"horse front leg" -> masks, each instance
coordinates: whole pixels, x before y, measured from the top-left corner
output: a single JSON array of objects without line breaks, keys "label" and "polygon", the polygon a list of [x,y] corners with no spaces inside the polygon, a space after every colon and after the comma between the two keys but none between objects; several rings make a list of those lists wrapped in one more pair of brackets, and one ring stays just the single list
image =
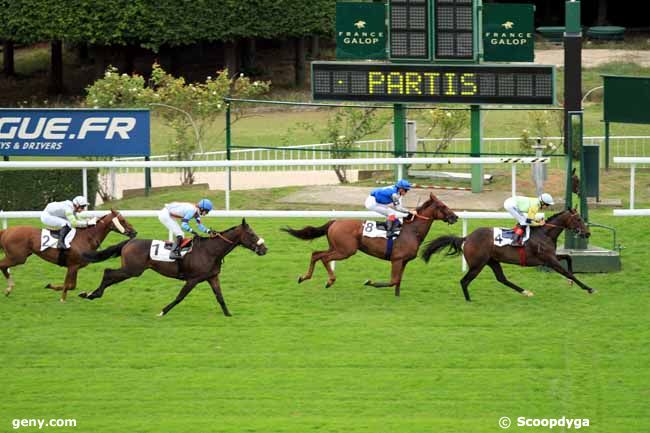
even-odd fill
[{"label": "horse front leg", "polygon": [[364,284],[370,286],[378,288],[387,287],[395,287],[395,296],[400,296],[400,288],[402,276],[407,262],[402,260],[392,261],[391,276],[391,282],[375,282],[371,280],[366,280]]},{"label": "horse front leg", "polygon": [[209,283],[222,310],[224,315],[228,317],[232,314],[229,312],[221,291],[220,283],[218,275],[208,279],[208,283]]},{"label": "horse front leg", "polygon": [[181,289],[179,293],[175,299],[171,303],[164,307],[162,311],[159,314],[159,316],[163,316],[167,314],[172,308],[182,301],[201,280],[196,279],[192,280],[186,281],[185,285]]},{"label": "horse front leg", "polygon": [[330,252],[329,251],[316,251],[312,253],[309,266],[307,273],[302,276],[298,277],[298,284],[302,283],[304,281],[311,279],[315,268],[315,263],[321,259],[325,255]]},{"label": "horse front leg", "polygon": [[14,281],[11,276],[9,267],[15,266],[15,263],[6,256],[0,263],[0,269],[7,281],[8,285],[4,292],[6,296],[10,295],[15,285]]},{"label": "horse front leg", "polygon": [[78,266],[72,266],[68,268],[65,279],[62,293],[60,301],[65,304],[67,297],[67,290],[75,290],[77,281],[77,276],[79,268]]},{"label": "horse front leg", "polygon": [[580,281],[575,277],[573,273],[563,268],[560,262],[557,258],[554,257],[546,262],[547,265],[557,272],[576,283],[584,290],[591,294],[596,292],[596,290],[588,286]]}]

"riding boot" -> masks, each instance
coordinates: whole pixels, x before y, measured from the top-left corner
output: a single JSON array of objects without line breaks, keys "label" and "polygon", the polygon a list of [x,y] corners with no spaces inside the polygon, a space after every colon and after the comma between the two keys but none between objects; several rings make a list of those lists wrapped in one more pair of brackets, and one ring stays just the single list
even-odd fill
[{"label": "riding boot", "polygon": [[59,238],[57,244],[57,248],[63,250],[67,249],[65,243],[65,239],[68,234],[71,230],[71,226],[65,225],[59,231]]},{"label": "riding boot", "polygon": [[398,227],[399,223],[399,221],[395,219],[388,219],[386,223],[386,235],[387,239],[390,239],[395,238],[395,233]]},{"label": "riding boot", "polygon": [[176,236],[176,240],[174,244],[170,253],[170,259],[176,260],[181,258],[181,252],[180,254],[182,239],[183,241],[183,236],[178,235],[180,236]]},{"label": "riding boot", "polygon": [[511,245],[514,246],[522,246],[523,242],[524,228],[518,224],[514,227],[514,231]]}]

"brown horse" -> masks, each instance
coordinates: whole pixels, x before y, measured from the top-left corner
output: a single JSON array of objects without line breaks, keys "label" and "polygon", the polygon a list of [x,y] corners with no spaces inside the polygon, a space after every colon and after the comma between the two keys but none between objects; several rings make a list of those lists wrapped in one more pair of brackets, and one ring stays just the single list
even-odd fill
[{"label": "brown horse", "polygon": [[4,293],[9,296],[15,285],[8,268],[23,264],[30,255],[35,254],[49,262],[67,267],[67,271],[63,285],[57,285],[47,284],[46,287],[56,291],[62,291],[61,301],[65,302],[68,290],[72,290],[76,288],[78,270],[86,266],[89,262],[83,259],[81,255],[83,252],[96,250],[111,230],[132,237],[136,236],[136,232],[120,213],[112,209],[109,213],[100,218],[94,226],[78,229],[69,249],[64,252],[62,257],[64,264],[60,264],[60,250],[51,247],[41,252],[41,229],[27,226],[19,226],[11,227],[5,230],[0,230],[0,249],[5,250],[5,257],[0,262],[0,269],[9,283]]},{"label": "brown horse", "polygon": [[357,250],[378,258],[391,261],[392,265],[391,278],[390,282],[374,282],[368,279],[364,284],[376,287],[395,287],[395,295],[399,296],[402,276],[407,263],[416,257],[419,246],[426,237],[434,220],[442,220],[450,224],[456,223],[458,217],[441,201],[431,193],[429,199],[416,209],[417,214],[409,220],[404,223],[399,236],[394,242],[392,253],[389,258],[385,257],[387,242],[386,238],[371,238],[363,236],[363,221],[353,220],[332,220],[320,227],[307,226],[299,230],[288,228],[281,229],[295,237],[306,240],[311,240],[327,234],[329,249],[325,251],[316,251],[312,253],[309,268],[306,274],[298,278],[298,284],[311,278],[313,273],[316,262],[320,260],[324,265],[329,277],[325,287],[329,287],[334,284],[336,277],[329,265],[331,261],[345,259],[355,254]]},{"label": "brown horse", "polygon": [[99,262],[112,257],[121,256],[121,269],[106,269],[99,287],[90,293],[81,292],[79,296],[90,300],[100,298],[107,287],[130,278],[140,276],[145,270],[150,269],[166,277],[184,280],[184,284],[174,301],[164,307],[159,315],[163,316],[184,299],[196,285],[204,281],[209,283],[217,300],[220,305],[225,316],[231,316],[222,294],[219,279],[223,258],[239,245],[253,251],[260,256],[266,255],[267,249],[264,240],[258,237],[243,218],[241,225],[231,228],[220,233],[215,232],[209,237],[194,236],[192,251],[178,261],[174,262],[155,261],[150,258],[150,251],[152,240],[136,239],[125,241],[101,251],[85,253],[84,258],[92,262]]},{"label": "brown horse", "polygon": [[[583,237],[587,237],[591,234],[580,216],[573,208],[558,213],[550,217],[544,226],[531,228],[530,240],[522,247],[504,246],[499,248],[493,244],[493,228],[478,228],[466,237],[446,236],[440,237],[430,242],[422,253],[422,257],[427,263],[433,253],[437,253],[445,247],[450,246],[447,255],[458,255],[462,252],[469,266],[469,270],[460,282],[466,301],[470,301],[468,287],[471,282],[482,270],[486,264],[491,268],[499,282],[526,296],[533,296],[533,293],[518,286],[511,282],[505,277],[500,263],[522,264],[521,247],[525,255],[524,266],[536,266],[545,265],[573,281],[590,294],[596,291],[585,285],[573,275],[571,257],[567,255],[556,255],[557,238],[564,229],[573,230]],[[562,267],[560,260],[566,260],[568,271]]]}]

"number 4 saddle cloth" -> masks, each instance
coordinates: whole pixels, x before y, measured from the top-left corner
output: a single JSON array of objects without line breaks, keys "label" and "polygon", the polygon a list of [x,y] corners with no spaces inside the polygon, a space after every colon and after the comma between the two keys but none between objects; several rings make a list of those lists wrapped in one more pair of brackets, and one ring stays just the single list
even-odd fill
[{"label": "number 4 saddle cloth", "polygon": [[[508,246],[512,244],[512,239],[514,235],[514,229],[500,228],[495,227],[493,230],[493,235],[494,245],[499,247]],[[522,245],[526,243],[530,236],[530,226],[526,226],[525,234],[524,235]]]},{"label": "number 4 saddle cloth", "polygon": [[[176,260],[170,258],[171,251],[174,243],[170,241],[152,240],[150,251],[150,259],[157,261],[173,262]],[[191,251],[193,245],[192,238],[184,238],[181,244],[181,257],[183,257]]]}]

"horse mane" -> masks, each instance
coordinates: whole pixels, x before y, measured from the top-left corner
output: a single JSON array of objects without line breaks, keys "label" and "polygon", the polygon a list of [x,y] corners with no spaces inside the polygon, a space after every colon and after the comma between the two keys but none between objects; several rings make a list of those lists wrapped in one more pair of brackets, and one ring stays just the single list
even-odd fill
[{"label": "horse mane", "polygon": [[552,215],[551,217],[545,219],[548,221],[550,221],[558,217],[569,210],[565,209],[563,210],[558,212]]},{"label": "horse mane", "polygon": [[434,198],[429,197],[426,201],[416,208],[416,210],[418,213],[422,210],[430,206],[433,202],[437,201],[437,197],[436,199],[434,195]]}]

